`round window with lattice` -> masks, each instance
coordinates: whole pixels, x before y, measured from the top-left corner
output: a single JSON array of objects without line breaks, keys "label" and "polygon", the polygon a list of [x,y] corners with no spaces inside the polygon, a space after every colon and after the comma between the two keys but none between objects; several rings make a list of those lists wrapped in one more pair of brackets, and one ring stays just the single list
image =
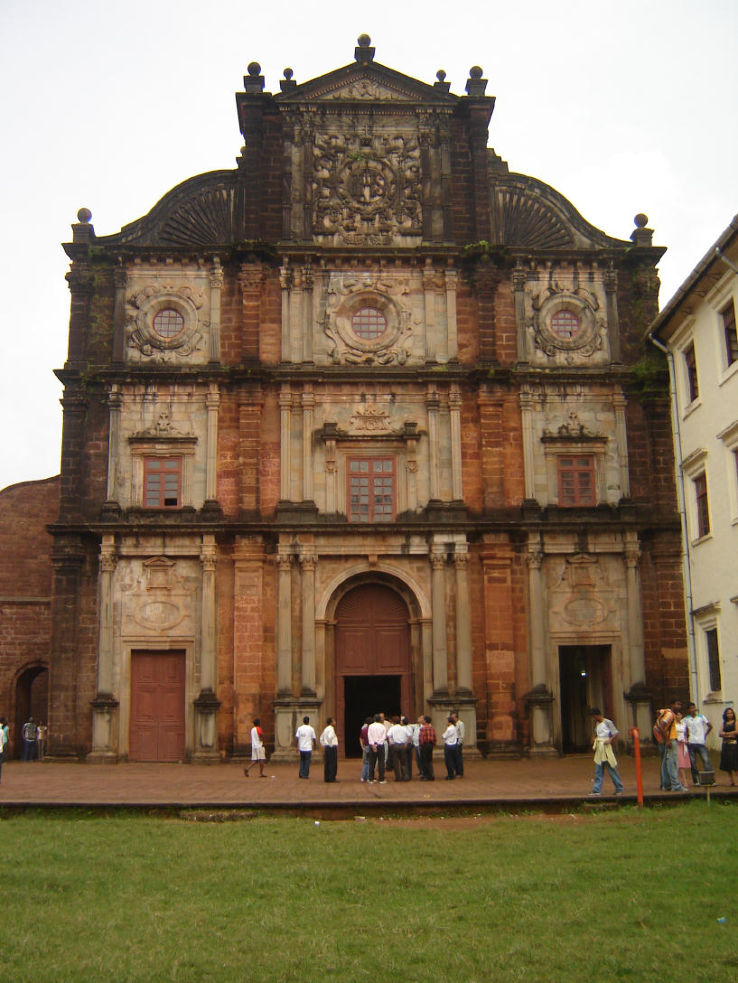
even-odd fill
[{"label": "round window with lattice", "polygon": [[178,336],[184,330],[185,322],[183,315],[178,311],[172,308],[166,308],[157,312],[153,318],[153,327],[155,332],[162,338],[169,340]]},{"label": "round window with lattice", "polygon": [[555,337],[565,341],[570,341],[576,339],[582,330],[582,325],[580,317],[575,313],[568,309],[561,309],[552,315],[550,321],[550,331]]},{"label": "round window with lattice", "polygon": [[352,314],[351,326],[354,334],[359,338],[365,341],[374,341],[379,338],[385,333],[387,326],[387,322],[383,313],[376,308],[364,307]]}]

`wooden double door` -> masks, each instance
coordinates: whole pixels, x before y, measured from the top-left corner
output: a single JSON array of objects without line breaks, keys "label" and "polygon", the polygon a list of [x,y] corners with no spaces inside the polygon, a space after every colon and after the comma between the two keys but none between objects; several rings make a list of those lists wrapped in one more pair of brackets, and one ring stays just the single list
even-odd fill
[{"label": "wooden double door", "polygon": [[360,757],[359,733],[366,717],[381,711],[388,716],[402,713],[413,716],[413,698],[408,607],[400,595],[389,587],[379,584],[366,584],[353,589],[339,602],[336,612],[335,652],[336,656],[336,706],[341,746],[347,757]]},{"label": "wooden double door", "polygon": [[129,749],[129,759],[133,761],[182,761],[185,756],[185,674],[186,660],[184,651],[133,651],[131,659],[131,703]]}]

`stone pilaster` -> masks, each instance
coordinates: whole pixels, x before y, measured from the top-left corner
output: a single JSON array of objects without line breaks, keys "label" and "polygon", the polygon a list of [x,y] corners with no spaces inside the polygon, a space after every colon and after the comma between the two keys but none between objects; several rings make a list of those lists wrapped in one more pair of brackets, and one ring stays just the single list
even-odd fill
[{"label": "stone pilaster", "polygon": [[448,269],[445,271],[446,303],[447,335],[448,360],[454,362],[458,360],[458,337],[457,314],[457,297],[458,275],[456,270]]},{"label": "stone pilaster", "polygon": [[531,723],[531,753],[540,754],[556,754],[553,744],[553,697],[547,676],[545,642],[546,635],[544,621],[547,609],[545,603],[543,577],[543,554],[541,542],[531,538],[528,545],[529,619],[531,658],[531,676],[533,687],[526,697]]},{"label": "stone pilaster", "polygon": [[460,391],[457,386],[452,386],[449,396],[452,473],[452,499],[456,502],[463,501],[462,468],[461,435],[461,411],[462,401]]},{"label": "stone pilaster", "polygon": [[313,448],[312,444],[314,421],[315,395],[307,389],[302,395],[302,421],[303,443],[302,468],[303,487],[302,498],[304,502],[312,502],[314,497],[313,482]]},{"label": "stone pilaster", "polygon": [[652,715],[651,695],[646,686],[645,651],[643,633],[643,621],[639,569],[641,554],[636,532],[625,534],[624,556],[626,571],[627,619],[623,625],[624,640],[627,640],[627,659],[624,668],[624,683],[629,681],[630,685],[624,697],[631,707],[631,726],[639,728],[642,742],[650,743]]},{"label": "stone pilaster", "polygon": [[105,535],[101,547],[99,585],[100,618],[99,625],[96,695],[92,703],[92,746],[86,760],[97,763],[118,761],[117,737],[118,701],[113,694],[114,631],[113,626],[113,581],[116,565],[116,544],[114,535]]},{"label": "stone pilaster", "polygon": [[301,696],[315,697],[316,693],[315,625],[315,584],[316,558],[315,554],[310,552],[303,552],[300,557],[302,588],[302,675]]},{"label": "stone pilaster", "polygon": [[429,458],[429,468],[430,500],[439,501],[440,495],[439,434],[439,419],[440,401],[438,393],[434,390],[429,390],[426,396],[426,403],[428,423]]},{"label": "stone pilaster", "polygon": [[286,502],[292,500],[291,489],[291,430],[292,396],[289,386],[284,386],[279,395],[280,417],[280,500]]},{"label": "stone pilaster", "polygon": [[193,760],[204,761],[218,760],[217,740],[217,712],[221,704],[216,695],[217,680],[216,597],[215,585],[217,549],[214,535],[204,535],[202,541],[200,557],[202,572],[201,628],[200,649],[200,693],[195,702],[196,739]]},{"label": "stone pilaster", "polygon": [[435,698],[448,694],[448,682],[445,589],[446,558],[443,544],[433,545],[430,557],[431,571],[432,634],[433,689]]},{"label": "stone pilaster", "polygon": [[221,295],[224,279],[223,271],[218,257],[214,257],[210,273],[210,323],[209,346],[209,362],[214,363],[220,363],[220,333],[221,311]]}]

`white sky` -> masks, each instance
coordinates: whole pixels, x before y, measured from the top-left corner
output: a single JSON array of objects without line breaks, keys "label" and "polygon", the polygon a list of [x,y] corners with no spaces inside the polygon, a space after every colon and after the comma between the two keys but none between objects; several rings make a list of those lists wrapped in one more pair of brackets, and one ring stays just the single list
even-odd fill
[{"label": "white sky", "polygon": [[0,0],[0,77],[4,150],[0,156],[0,203],[3,318],[0,393],[3,446],[0,458],[0,486],[54,475],[59,469],[62,389],[52,373],[66,358],[69,298],[64,276],[69,264],[59,242],[71,239],[70,225],[82,205],[90,208],[98,235],[108,235],[146,212],[173,186],[197,173],[234,166],[241,144],[234,99],[250,61],[260,62],[268,90],[277,91],[284,66],[292,67],[298,84],[352,61],[357,35],[369,32],[380,63],[430,83],[442,67],[454,93],[463,94],[470,66],[481,65],[497,100],[489,141],[513,170],[537,177],[567,196],[586,219],[610,235],[628,239],[636,212],[647,212],[656,243],[670,247],[661,265],[663,306],[738,210],[736,163],[738,159],[738,4],[733,0],[504,0],[469,0],[458,4],[411,0],[354,11],[352,4],[330,0],[262,4],[245,0],[131,0],[114,4],[99,0]]}]

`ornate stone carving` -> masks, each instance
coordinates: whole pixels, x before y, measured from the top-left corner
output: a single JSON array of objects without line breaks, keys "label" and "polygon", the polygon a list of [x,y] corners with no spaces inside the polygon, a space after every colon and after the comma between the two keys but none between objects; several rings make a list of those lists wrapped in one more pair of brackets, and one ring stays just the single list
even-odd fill
[{"label": "ornate stone carving", "polygon": [[[362,364],[405,364],[409,356],[412,333],[410,310],[396,299],[410,292],[407,278],[388,278],[379,273],[368,272],[363,274],[335,273],[330,275],[323,329],[333,346],[329,354],[331,360],[337,363]],[[352,328],[353,315],[363,308],[370,308],[381,312],[386,322],[386,328],[382,334],[373,339],[361,338]]]},{"label": "ornate stone carving", "polygon": [[[126,324],[128,345],[148,357],[156,356],[157,360],[170,361],[176,358],[185,358],[202,348],[202,329],[208,327],[208,322],[202,319],[200,311],[204,303],[204,293],[188,285],[161,282],[148,285],[129,297],[127,302],[129,314]],[[182,329],[169,337],[157,331],[154,325],[154,317],[163,310],[172,310],[182,318]]]},{"label": "ornate stone carving", "polygon": [[390,244],[396,235],[422,235],[422,223],[420,150],[417,139],[412,135],[366,133],[367,126],[363,133],[317,133],[314,140],[312,189],[314,234],[331,236],[346,244],[378,245]]},{"label": "ornate stone carving", "polygon": [[391,429],[391,419],[389,414],[383,407],[373,404],[364,404],[357,407],[350,419],[350,425],[352,433],[388,433]]},{"label": "ornate stone carving", "polygon": [[[599,301],[595,294],[578,285],[571,289],[567,289],[551,278],[546,289],[532,296],[531,300],[533,313],[528,325],[535,348],[551,357],[564,354],[568,363],[574,360],[571,356],[589,356],[602,348],[606,329],[605,318],[601,315]],[[564,311],[570,312],[578,318],[579,326],[577,331],[568,336],[555,331],[552,326],[552,320],[556,314]]]}]

